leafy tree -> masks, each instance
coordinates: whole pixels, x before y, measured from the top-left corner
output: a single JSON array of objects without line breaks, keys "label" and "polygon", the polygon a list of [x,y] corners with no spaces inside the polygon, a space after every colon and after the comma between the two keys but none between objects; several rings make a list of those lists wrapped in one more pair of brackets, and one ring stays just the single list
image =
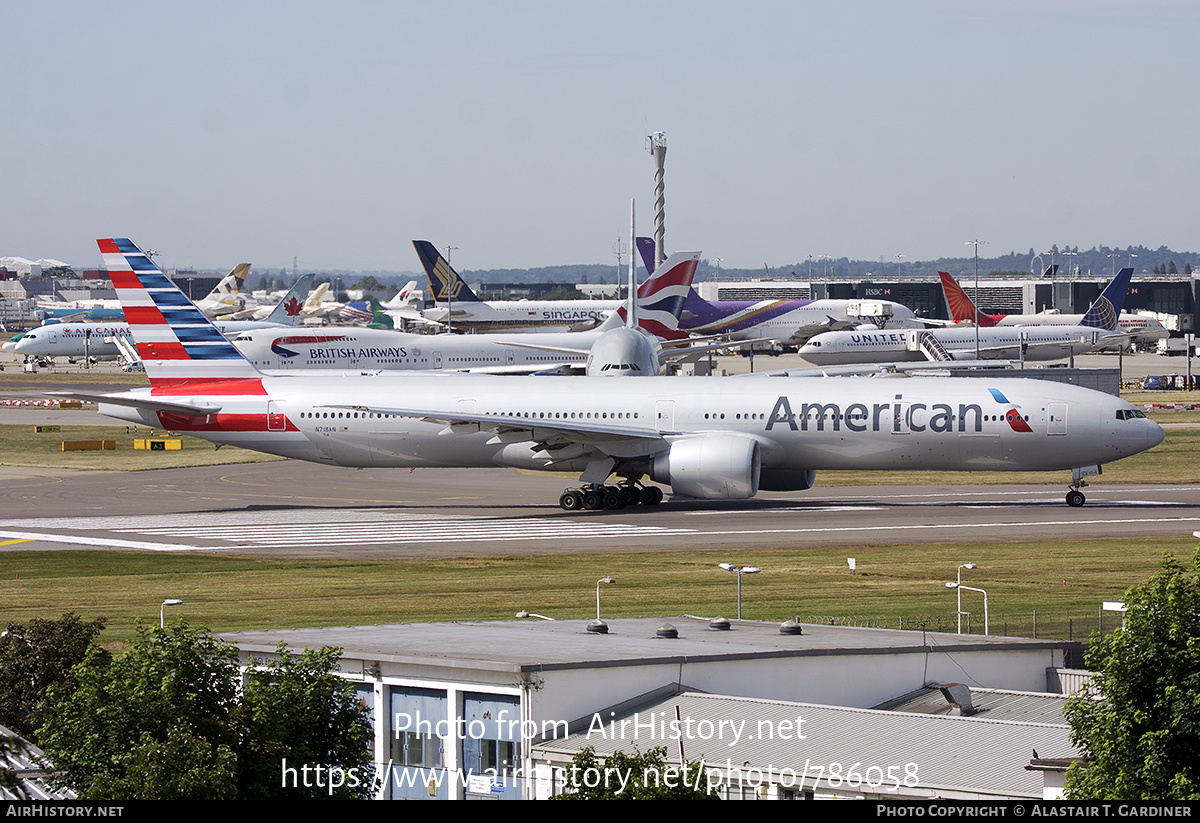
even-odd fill
[{"label": "leafy tree", "polygon": [[[84,621],[76,613],[66,613],[58,620],[33,619],[26,625],[11,622],[0,635],[0,723],[19,735],[36,743],[36,731],[43,723],[41,703],[51,685],[67,685],[71,668],[82,660],[105,625],[105,620]],[[102,659],[107,653],[97,650]]]},{"label": "leafy tree", "polygon": [[72,671],[75,688],[52,687],[46,701],[45,724],[40,731],[42,747],[63,780],[85,800],[155,799],[213,799],[330,796],[328,779],[310,791],[281,781],[282,757],[290,763],[340,767],[365,777],[366,791],[333,793],[334,797],[371,796],[370,720],[353,695],[353,685],[331,674],[341,650],[325,648],[293,656],[281,645],[281,659],[247,675],[247,685],[242,689],[236,648],[178,620],[165,628],[139,629],[130,650],[109,662],[94,646]]},{"label": "leafy tree", "polygon": [[283,761],[298,769],[305,764],[341,767],[344,773],[333,779],[313,780],[307,788],[299,778],[285,794],[290,798],[311,796],[345,799],[370,799],[374,794],[374,769],[372,761],[373,724],[352,683],[333,674],[342,650],[329,646],[293,655],[282,642],[277,649],[278,659],[248,673],[239,712],[243,731],[238,760],[239,797],[249,799],[277,796],[280,792]]},{"label": "leafy tree", "polygon": [[367,275],[362,277],[351,287],[356,290],[361,290],[365,292],[384,291],[387,287],[379,281],[374,275]]},{"label": "leafy tree", "polygon": [[659,745],[644,752],[636,749],[632,755],[618,750],[602,762],[597,759],[594,747],[586,746],[577,753],[567,774],[566,791],[553,797],[560,800],[674,800],[717,799],[717,795],[709,789],[702,765],[698,762],[690,761],[682,765],[667,762],[667,748]]},{"label": "leafy tree", "polygon": [[1125,601],[1127,610],[1123,628],[1092,644],[1086,661],[1097,673],[1087,687],[1069,700],[1065,711],[1071,730],[1071,739],[1084,753],[1084,762],[1072,765],[1067,774],[1066,791],[1070,799],[1200,799],[1200,623],[1200,550],[1196,551],[1190,575],[1170,554],[1164,554],[1158,572],[1146,582],[1127,591]]},{"label": "leafy tree", "polygon": [[[110,662],[93,650],[72,672],[79,685],[73,690],[52,688],[46,702],[45,724],[39,732],[45,753],[81,798],[114,799],[113,788],[127,785],[131,768],[148,761],[131,757],[135,749],[156,743],[166,744],[172,731],[179,742],[181,732],[232,752],[236,744],[232,714],[236,704],[239,673],[235,648],[177,620],[164,629],[140,626],[130,649]],[[221,771],[210,774],[212,783],[222,779]],[[161,763],[164,772],[172,760]]]}]

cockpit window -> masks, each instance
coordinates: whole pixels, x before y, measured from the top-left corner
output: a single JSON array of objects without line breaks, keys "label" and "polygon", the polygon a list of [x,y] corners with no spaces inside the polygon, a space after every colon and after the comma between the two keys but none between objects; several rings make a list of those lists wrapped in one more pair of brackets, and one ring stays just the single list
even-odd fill
[{"label": "cockpit window", "polygon": [[1116,411],[1116,419],[1121,420],[1128,420],[1138,418],[1146,419],[1146,415],[1141,411],[1134,409],[1123,409]]}]

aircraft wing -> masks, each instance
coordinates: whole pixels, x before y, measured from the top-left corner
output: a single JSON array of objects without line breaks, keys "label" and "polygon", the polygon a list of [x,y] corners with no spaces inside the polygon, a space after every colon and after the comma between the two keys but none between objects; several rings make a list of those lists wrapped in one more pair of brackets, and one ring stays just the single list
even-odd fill
[{"label": "aircraft wing", "polygon": [[190,416],[205,416],[219,413],[221,405],[196,405],[165,400],[147,395],[137,395],[129,393],[104,394],[69,391],[48,392],[47,395],[89,402],[111,404],[143,409],[156,412],[160,411]]},{"label": "aircraft wing", "polygon": [[494,434],[488,444],[515,444],[530,443],[551,469],[556,462],[587,460],[588,469],[583,478],[587,482],[604,482],[617,459],[649,456],[670,448],[666,436],[680,432],[662,432],[654,428],[609,421],[539,418],[479,414],[456,409],[416,409],[399,407],[331,405],[331,408],[415,418],[446,426],[438,435],[454,436],[488,432]]}]

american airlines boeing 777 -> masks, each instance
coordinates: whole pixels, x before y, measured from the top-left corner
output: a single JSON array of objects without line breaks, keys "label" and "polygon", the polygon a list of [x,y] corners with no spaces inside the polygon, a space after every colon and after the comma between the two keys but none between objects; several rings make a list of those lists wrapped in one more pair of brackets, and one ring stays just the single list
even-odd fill
[{"label": "american airlines boeing 777", "polygon": [[747,499],[761,490],[807,490],[820,469],[1036,470],[1073,472],[1069,504],[1082,505],[1082,477],[1098,472],[1100,465],[1145,451],[1163,440],[1163,430],[1123,400],[1079,387],[1035,380],[990,378],[674,378],[502,377],[483,375],[266,376],[252,367],[129,239],[98,240],[152,386],[113,395],[73,395],[98,400],[102,414],[192,434],[212,441],[315,462],[349,466],[518,468],[579,472],[582,487],[565,491],[558,502],[565,509],[659,502],[662,489],[641,484],[644,477],[670,486],[676,496],[713,499]]}]

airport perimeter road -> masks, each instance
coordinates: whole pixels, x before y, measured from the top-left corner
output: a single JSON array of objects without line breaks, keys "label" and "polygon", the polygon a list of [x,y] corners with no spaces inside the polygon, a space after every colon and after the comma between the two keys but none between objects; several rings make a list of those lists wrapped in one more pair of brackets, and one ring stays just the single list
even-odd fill
[{"label": "airport perimeter road", "polygon": [[716,549],[832,545],[1164,535],[1185,537],[1200,528],[1200,497],[1193,486],[1092,485],[1084,508],[1072,509],[1064,504],[1065,484],[1037,486],[820,487],[796,494],[765,494],[751,501],[726,502],[670,500],[655,508],[634,507],[614,512],[562,512],[557,506],[558,496],[571,480],[502,470],[352,470],[285,462],[123,473],[0,468],[4,506],[0,521],[0,550],[126,549],[294,557],[434,557],[572,552]]}]

